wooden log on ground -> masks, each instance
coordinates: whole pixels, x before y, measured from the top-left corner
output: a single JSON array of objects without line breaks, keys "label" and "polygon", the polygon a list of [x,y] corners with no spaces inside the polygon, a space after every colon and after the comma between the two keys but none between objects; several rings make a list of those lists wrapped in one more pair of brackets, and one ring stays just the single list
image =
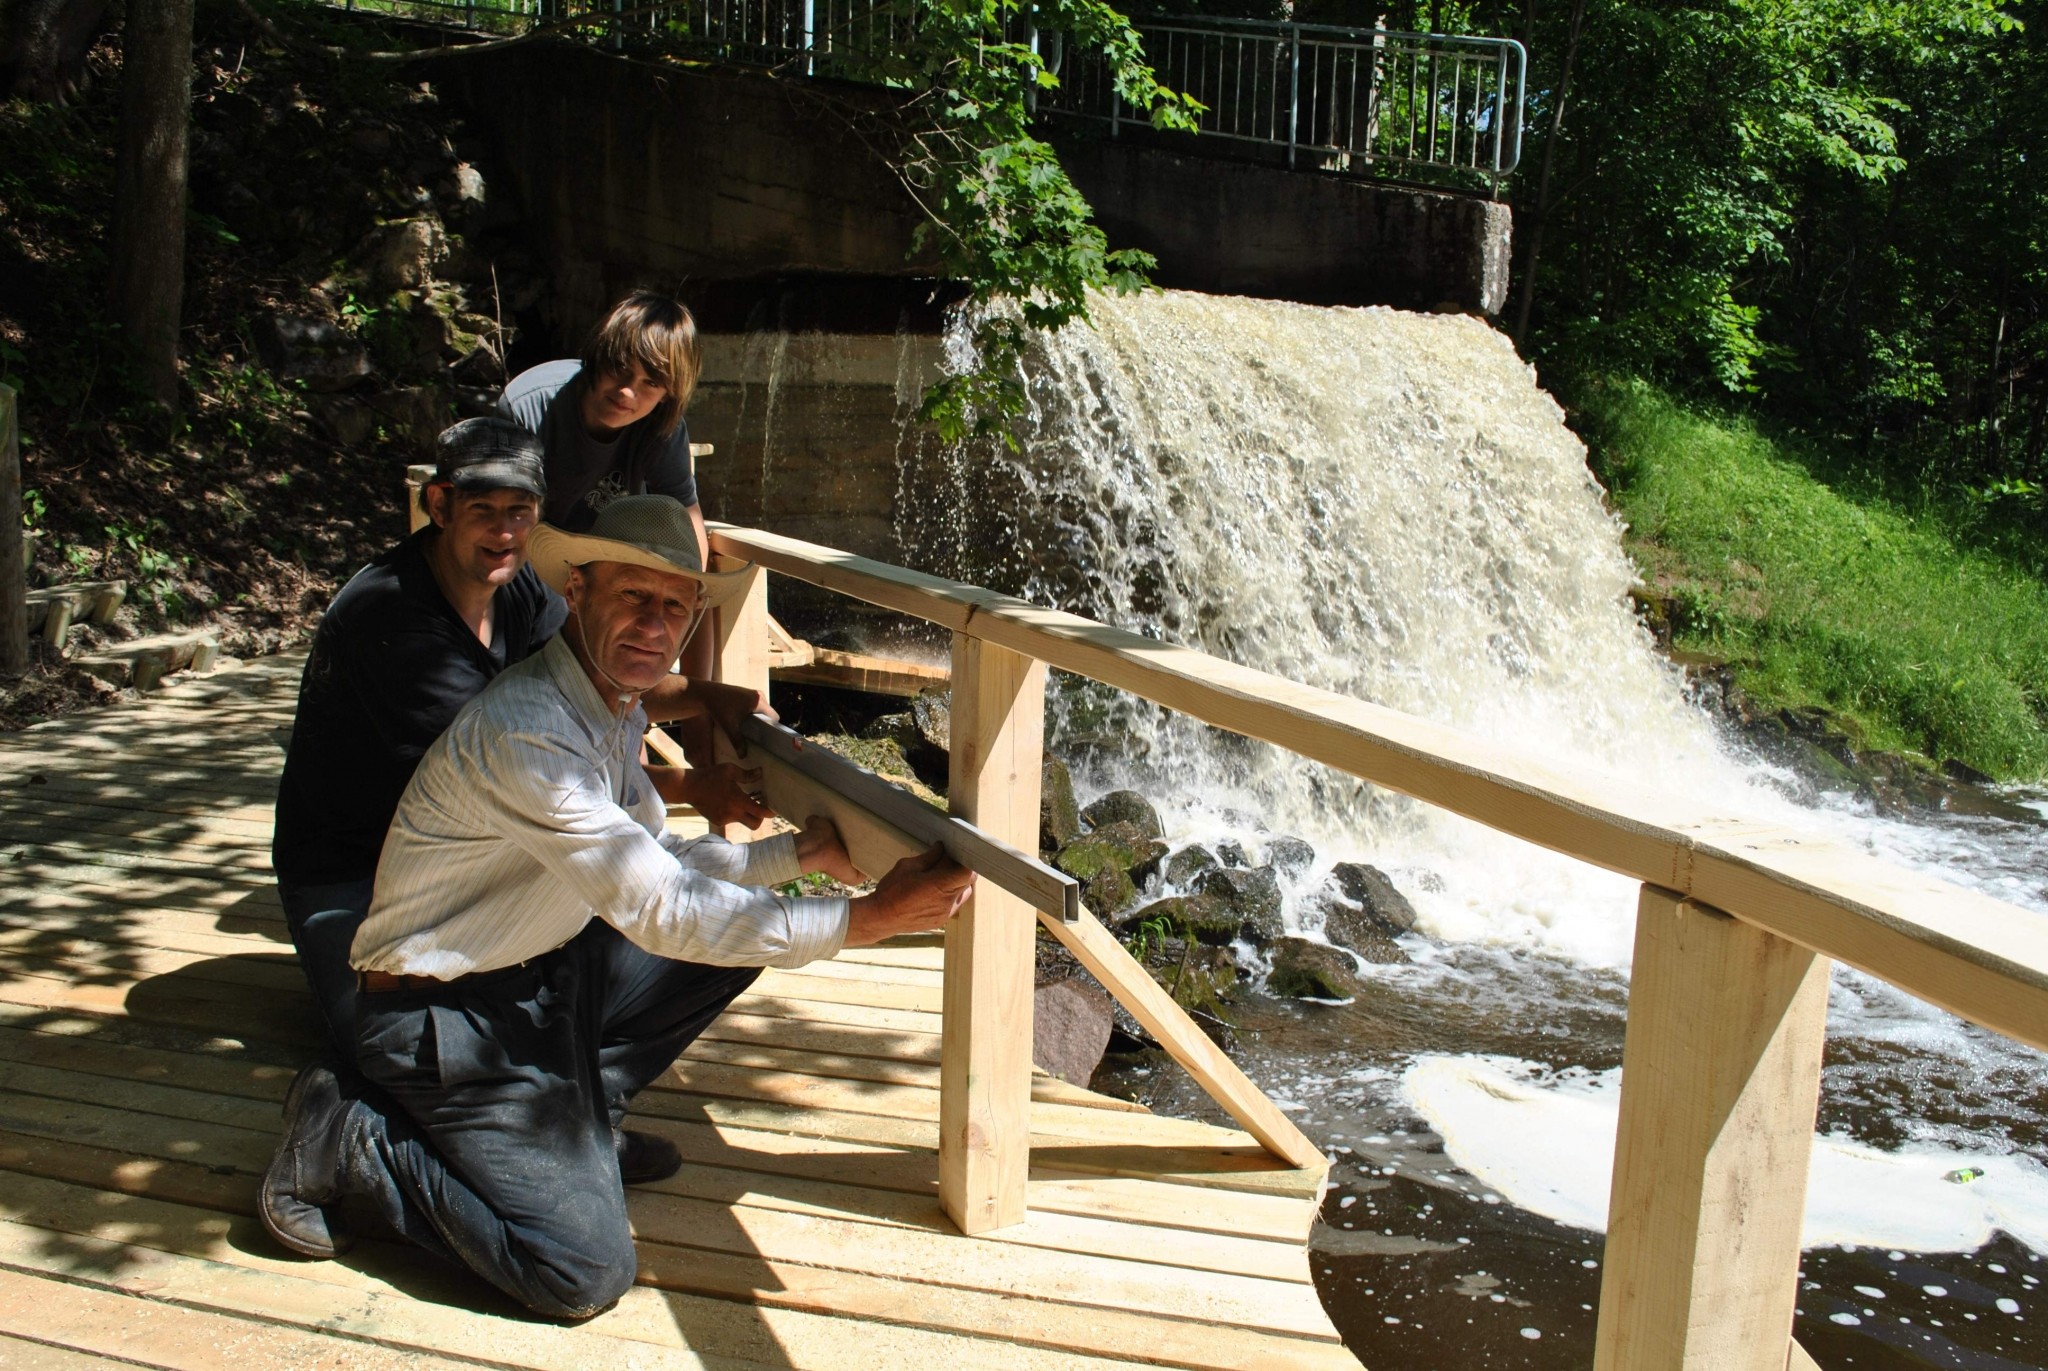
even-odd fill
[{"label": "wooden log on ground", "polygon": [[131,686],[140,691],[153,690],[165,675],[187,668],[200,673],[210,668],[219,655],[218,641],[209,632],[165,633],[120,643],[74,659],[74,664],[116,686]]},{"label": "wooden log on ground", "polygon": [[125,599],[126,585],[121,581],[91,581],[27,591],[26,602],[27,627],[32,631],[40,628],[46,641],[53,647],[61,649],[70,626],[82,615],[95,625],[107,624]]}]

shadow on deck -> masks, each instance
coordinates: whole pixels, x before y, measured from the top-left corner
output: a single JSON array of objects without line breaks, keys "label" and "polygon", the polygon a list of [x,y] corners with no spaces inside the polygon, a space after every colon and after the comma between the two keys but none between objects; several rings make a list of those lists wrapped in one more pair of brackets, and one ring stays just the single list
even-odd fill
[{"label": "shadow on deck", "polygon": [[257,1184],[275,1143],[284,1088],[318,1041],[319,1023],[290,949],[268,868],[271,808],[300,662],[283,658],[168,689],[139,706],[53,721],[0,741],[0,1314],[0,1365],[268,1366],[769,1367],[1355,1367],[1316,1301],[1303,1244],[1315,1212],[1315,1176],[1283,1168],[1246,1134],[1148,1114],[1041,1077],[1034,1086],[1031,1214],[1023,1225],[963,1238],[940,1213],[936,1183],[941,953],[935,944],[867,949],[795,972],[770,972],[636,1105],[637,1125],[666,1134],[684,1153],[682,1172],[632,1195],[642,1283],[612,1311],[574,1328],[529,1320],[476,1281],[398,1243],[366,1242],[339,1262],[302,1262],[277,1250],[253,1216]]}]

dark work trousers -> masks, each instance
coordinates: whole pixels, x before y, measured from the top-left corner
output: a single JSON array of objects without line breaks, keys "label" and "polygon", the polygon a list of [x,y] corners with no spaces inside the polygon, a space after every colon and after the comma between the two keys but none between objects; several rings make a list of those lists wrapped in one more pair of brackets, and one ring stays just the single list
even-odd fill
[{"label": "dark work trousers", "polygon": [[279,881],[279,892],[290,935],[341,1063],[344,1077],[352,1076],[355,1053],[357,974],[348,961],[353,940],[370,907],[374,884],[373,877],[353,881],[315,885],[299,885]]},{"label": "dark work trousers", "polygon": [[634,1094],[668,1068],[684,1048],[760,974],[758,968],[708,966],[665,959],[643,950],[595,918],[570,942],[521,966],[461,979],[444,988],[360,994],[356,1064],[371,1085],[351,1110],[342,1135],[342,1194],[363,1196],[403,1235],[464,1265],[537,1313],[579,1319],[607,1307],[631,1286],[637,1269],[612,1135]]}]

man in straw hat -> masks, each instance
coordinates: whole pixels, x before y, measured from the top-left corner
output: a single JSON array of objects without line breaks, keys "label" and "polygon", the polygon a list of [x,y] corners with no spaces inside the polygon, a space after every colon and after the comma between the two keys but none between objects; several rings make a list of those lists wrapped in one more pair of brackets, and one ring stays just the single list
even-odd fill
[{"label": "man in straw hat", "polygon": [[319,1064],[302,1071],[286,1097],[286,1134],[263,1181],[259,1207],[267,1228],[288,1248],[316,1258],[339,1250],[332,1212],[344,1200],[365,1205],[405,1236],[466,1266],[541,1315],[580,1319],[607,1307],[631,1285],[636,1267],[621,1177],[667,1175],[680,1161],[671,1144],[620,1128],[628,1103],[768,965],[788,967],[943,923],[965,899],[973,878],[936,849],[897,864],[869,895],[850,900],[782,897],[770,889],[812,869],[859,881],[829,820],[745,846],[666,833],[663,807],[637,760],[644,693],[662,680],[699,615],[738,590],[739,574],[706,574],[683,506],[655,494],[613,501],[585,536],[540,526],[528,540],[534,570],[566,598],[568,621],[546,648],[503,673],[455,719],[414,772],[384,846],[371,913],[354,941],[352,961],[361,974],[356,1049],[366,1088],[354,1091]]},{"label": "man in straw hat", "polygon": [[[438,435],[435,474],[419,493],[428,524],[373,560],[345,585],[322,617],[308,657],[278,795],[272,856],[289,931],[332,1037],[346,1061],[353,1057],[356,974],[348,962],[350,944],[370,905],[378,856],[400,798],[421,757],[459,711],[504,670],[539,650],[562,627],[565,605],[526,565],[526,543],[548,493],[541,441],[508,419],[464,419]],[[731,731],[740,715],[766,707],[755,690],[672,675],[643,701],[650,717],[661,720],[711,713]],[[664,767],[655,773],[667,799],[694,804],[716,823],[758,824],[769,812],[742,788],[749,775],[729,768],[706,769],[685,782]]]}]

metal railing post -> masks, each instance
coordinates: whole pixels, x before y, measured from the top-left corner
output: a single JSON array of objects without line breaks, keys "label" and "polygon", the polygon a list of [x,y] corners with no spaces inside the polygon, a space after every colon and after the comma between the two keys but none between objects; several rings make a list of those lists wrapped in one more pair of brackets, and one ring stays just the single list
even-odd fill
[{"label": "metal railing post", "polygon": [[1291,170],[1296,165],[1296,150],[1298,138],[1300,67],[1300,30],[1298,26],[1289,24],[1290,53],[1290,88],[1288,122],[1287,164]]}]

